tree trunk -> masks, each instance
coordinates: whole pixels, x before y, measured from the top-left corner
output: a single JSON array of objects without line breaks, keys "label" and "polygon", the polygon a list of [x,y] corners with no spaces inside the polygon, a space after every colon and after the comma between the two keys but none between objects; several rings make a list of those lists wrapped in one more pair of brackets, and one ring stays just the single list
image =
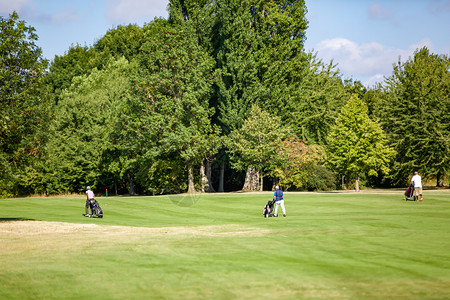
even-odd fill
[{"label": "tree trunk", "polygon": [[439,187],[443,187],[444,184],[443,181],[442,175],[440,171],[438,171],[437,176],[437,181],[436,186]]},{"label": "tree trunk", "polygon": [[135,188],[133,180],[130,175],[128,175],[129,187],[129,193],[130,195],[134,195],[135,193]]},{"label": "tree trunk", "polygon": [[263,175],[261,170],[260,175],[260,189],[259,189],[262,193],[263,189]]},{"label": "tree trunk", "polygon": [[225,162],[222,162],[220,166],[219,184],[218,192],[224,192],[224,174],[225,166]]},{"label": "tree trunk", "polygon": [[192,164],[190,162],[188,165],[188,193],[195,193],[194,179],[193,168]]},{"label": "tree trunk", "polygon": [[208,182],[208,188],[207,192],[214,193],[215,191],[215,190],[212,183],[212,179],[211,162],[208,160],[206,160],[206,174]]},{"label": "tree trunk", "polygon": [[341,187],[343,191],[344,189],[344,181],[345,177],[346,176],[342,175],[341,182]]},{"label": "tree trunk", "polygon": [[359,186],[359,175],[360,174],[356,173],[355,178],[355,191],[358,192],[360,191]]},{"label": "tree trunk", "polygon": [[200,170],[201,184],[200,191],[202,192],[206,192],[208,188],[208,179],[205,172],[205,161],[203,161],[200,165]]},{"label": "tree trunk", "polygon": [[247,170],[245,181],[244,185],[242,190],[247,191],[258,191],[259,189],[259,172],[253,167],[249,167]]},{"label": "tree trunk", "polygon": [[215,192],[215,191],[212,185],[211,172],[211,165],[210,161],[206,160],[204,160],[200,166],[201,186],[201,192]]}]

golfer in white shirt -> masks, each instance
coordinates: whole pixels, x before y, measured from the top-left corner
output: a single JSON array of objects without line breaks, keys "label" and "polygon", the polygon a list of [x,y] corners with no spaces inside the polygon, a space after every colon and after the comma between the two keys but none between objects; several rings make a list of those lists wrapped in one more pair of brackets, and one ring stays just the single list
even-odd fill
[{"label": "golfer in white shirt", "polygon": [[418,197],[417,194],[421,195],[420,196],[420,201],[423,201],[422,190],[421,176],[417,173],[419,172],[415,170],[414,175],[411,180],[411,182],[414,186],[414,191],[415,195],[414,197],[415,201],[418,201]]}]

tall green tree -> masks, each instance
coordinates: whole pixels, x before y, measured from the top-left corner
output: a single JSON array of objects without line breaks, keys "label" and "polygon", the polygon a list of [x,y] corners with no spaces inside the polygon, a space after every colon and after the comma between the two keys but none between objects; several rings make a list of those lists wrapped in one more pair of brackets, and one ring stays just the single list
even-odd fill
[{"label": "tall green tree", "polygon": [[141,68],[140,79],[137,83],[141,88],[139,101],[145,104],[145,108],[140,117],[141,121],[152,125],[154,134],[157,142],[155,154],[159,156],[171,155],[182,160],[187,169],[188,179],[188,192],[194,192],[194,166],[200,165],[204,158],[205,154],[211,152],[217,145],[217,130],[211,123],[211,117],[214,113],[214,109],[209,107],[209,101],[212,90],[213,70],[214,61],[198,43],[194,27],[189,25],[183,26],[172,24],[165,20],[156,20],[145,28],[145,41],[141,49],[140,64]]},{"label": "tall green tree", "polygon": [[104,159],[105,152],[112,148],[109,142],[109,137],[115,129],[114,125],[117,118],[118,110],[126,100],[130,92],[128,74],[131,67],[126,59],[122,58],[116,61],[111,61],[105,69],[100,71],[95,69],[88,75],[74,77],[71,86],[62,93],[61,99],[55,109],[55,117],[51,125],[50,138],[48,145],[46,184],[49,193],[79,192],[85,189],[86,185],[90,185],[95,189],[110,187],[110,183],[106,182],[108,178],[112,181],[116,181],[121,178],[121,170],[115,164],[120,157],[108,159]]},{"label": "tall green tree", "polygon": [[[215,43],[217,42],[216,36],[214,34],[215,30],[214,28],[217,24],[216,13],[218,5],[217,0],[171,0],[168,7],[169,17],[168,22],[180,26],[188,26],[193,28],[199,45],[208,53],[212,55]],[[205,159],[200,166],[201,185],[199,189],[201,191],[211,192],[215,190],[212,184],[212,165],[222,161],[217,159],[219,157],[223,157],[223,155],[216,155],[216,151],[212,151],[207,155],[205,155]],[[213,94],[209,98],[210,107],[216,107],[217,103]],[[212,122],[216,124],[214,114],[212,117]],[[221,182],[223,182],[223,175],[222,177]],[[219,184],[219,187],[224,185]],[[221,151],[223,154],[223,149]]]},{"label": "tall green tree", "polygon": [[233,0],[219,6],[217,12],[218,23],[216,36],[219,42],[215,47],[215,56],[218,70],[217,93],[219,112],[219,119],[226,133],[241,126],[253,104],[258,104],[264,109],[269,108],[271,102],[276,101],[275,106],[281,106],[280,95],[287,92],[284,88],[283,82],[278,80],[289,65],[293,65],[298,56],[302,56],[303,46],[307,24],[305,17],[306,11],[304,1],[241,1]]},{"label": "tall green tree", "polygon": [[356,95],[352,95],[348,102],[343,108],[337,120],[328,137],[327,151],[329,164],[339,175],[354,174],[355,178],[355,189],[359,192],[359,178],[362,173],[375,176],[379,170],[386,174],[389,170],[389,163],[395,154],[395,151],[387,146],[387,141],[380,124],[371,120],[368,115],[368,110],[367,105]]},{"label": "tall green tree", "polygon": [[8,18],[0,17],[0,149],[0,184],[1,196],[17,195],[22,193],[33,192],[33,188],[29,186],[27,173],[34,173],[33,166],[40,158],[43,152],[43,143],[45,143],[50,106],[41,85],[47,62],[42,56],[42,51],[36,44],[38,38],[33,27],[26,25],[25,21],[20,21],[17,13],[13,12]]},{"label": "tall green tree", "polygon": [[323,146],[326,144],[326,138],[330,130],[339,114],[340,110],[348,98],[348,94],[345,90],[340,76],[333,62],[326,64],[318,58],[316,53],[305,53],[294,62],[279,78],[282,78],[280,85],[286,93],[279,96],[280,101],[277,107],[273,106],[273,110],[283,117],[283,120],[291,126],[295,133],[310,144],[317,144]]},{"label": "tall green tree", "polygon": [[[287,84],[283,85],[283,80],[279,80],[280,76],[284,74],[286,69],[294,63],[302,54],[307,22],[305,17],[306,11],[304,1],[243,1],[233,0],[231,1],[219,1],[215,12],[216,22],[211,35],[215,37],[213,44],[213,55],[216,61],[216,73],[215,98],[218,111],[216,122],[221,125],[225,135],[241,127],[253,104],[258,104],[261,108],[277,113],[280,107],[284,107],[281,95],[290,93],[284,88]],[[246,183],[250,180],[252,170],[248,169],[246,177]],[[257,186],[257,182],[252,182],[249,186]]]},{"label": "tall green tree", "polygon": [[399,184],[404,182],[414,170],[419,170],[425,177],[437,179],[437,186],[442,185],[442,179],[444,175],[449,175],[450,169],[450,61],[449,55],[440,55],[429,53],[431,52],[425,47],[416,51],[413,57],[403,63],[399,61],[394,67],[392,76],[387,78],[384,96],[379,109],[384,130],[389,133],[390,144],[396,149],[397,155],[393,167],[393,182]]},{"label": "tall green tree", "polygon": [[228,148],[230,149],[232,166],[239,170],[255,170],[260,181],[257,187],[260,191],[263,189],[263,179],[264,175],[280,167],[287,158],[285,154],[280,151],[283,147],[283,142],[289,134],[289,129],[283,125],[279,117],[273,116],[256,105],[252,106],[248,117],[245,119],[241,128],[233,130],[228,137],[227,142]]}]

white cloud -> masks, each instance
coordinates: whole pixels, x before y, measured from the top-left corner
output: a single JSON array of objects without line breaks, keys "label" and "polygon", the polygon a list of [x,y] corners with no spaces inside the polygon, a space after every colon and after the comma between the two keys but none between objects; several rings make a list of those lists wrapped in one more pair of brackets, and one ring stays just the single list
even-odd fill
[{"label": "white cloud", "polygon": [[50,16],[50,19],[51,23],[59,25],[62,24],[69,22],[75,22],[79,20],[79,18],[76,12],[76,10],[72,9],[67,9],[58,12]]},{"label": "white cloud", "polygon": [[431,0],[428,5],[428,10],[433,14],[437,15],[442,14],[446,14],[450,12],[450,1],[448,0]]},{"label": "white cloud", "polygon": [[362,83],[367,87],[371,87],[377,84],[377,83],[381,83],[383,82],[386,75],[382,74],[376,74],[372,76],[366,81]]},{"label": "white cloud", "polygon": [[46,24],[60,25],[71,22],[79,20],[76,9],[73,5],[68,6],[64,9],[54,13],[50,13],[41,7],[37,5],[39,1],[33,0],[17,0],[13,1],[9,0],[0,0],[0,13],[5,15],[12,13],[15,9],[19,14],[19,20],[33,21]]},{"label": "white cloud", "polygon": [[32,0],[0,0],[0,14],[4,15],[2,14],[8,15],[12,13],[14,11],[21,12],[26,6],[28,4],[32,2]]},{"label": "white cloud", "polygon": [[109,20],[113,22],[120,23],[135,22],[139,19],[146,18],[148,22],[152,21],[154,17],[167,16],[167,10],[168,0],[107,0],[106,9],[106,14]]},{"label": "white cloud", "polygon": [[314,48],[318,51],[318,56],[327,61],[333,60],[336,63],[338,63],[338,67],[344,76],[349,76],[357,80],[361,80],[361,78],[370,78],[369,81],[373,84],[377,80],[381,81],[383,76],[389,76],[392,72],[393,64],[397,63],[400,57],[402,62],[405,62],[409,57],[413,56],[415,50],[427,46],[432,52],[433,46],[430,40],[426,39],[411,45],[406,49],[398,49],[374,42],[369,43],[359,44],[344,38],[335,38],[322,41]]},{"label": "white cloud", "polygon": [[391,17],[391,11],[381,6],[380,3],[373,3],[369,5],[368,10],[369,17],[373,19],[390,19]]}]

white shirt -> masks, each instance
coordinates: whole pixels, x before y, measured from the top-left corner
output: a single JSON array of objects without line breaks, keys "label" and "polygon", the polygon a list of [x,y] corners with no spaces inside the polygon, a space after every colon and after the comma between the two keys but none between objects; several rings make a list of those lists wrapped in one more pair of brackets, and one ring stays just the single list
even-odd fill
[{"label": "white shirt", "polygon": [[94,197],[94,192],[90,190],[87,190],[86,193],[88,197],[88,199],[93,199]]},{"label": "white shirt", "polygon": [[413,183],[414,181],[414,187],[422,187],[421,180],[421,176],[419,175],[414,175],[411,180]]}]

